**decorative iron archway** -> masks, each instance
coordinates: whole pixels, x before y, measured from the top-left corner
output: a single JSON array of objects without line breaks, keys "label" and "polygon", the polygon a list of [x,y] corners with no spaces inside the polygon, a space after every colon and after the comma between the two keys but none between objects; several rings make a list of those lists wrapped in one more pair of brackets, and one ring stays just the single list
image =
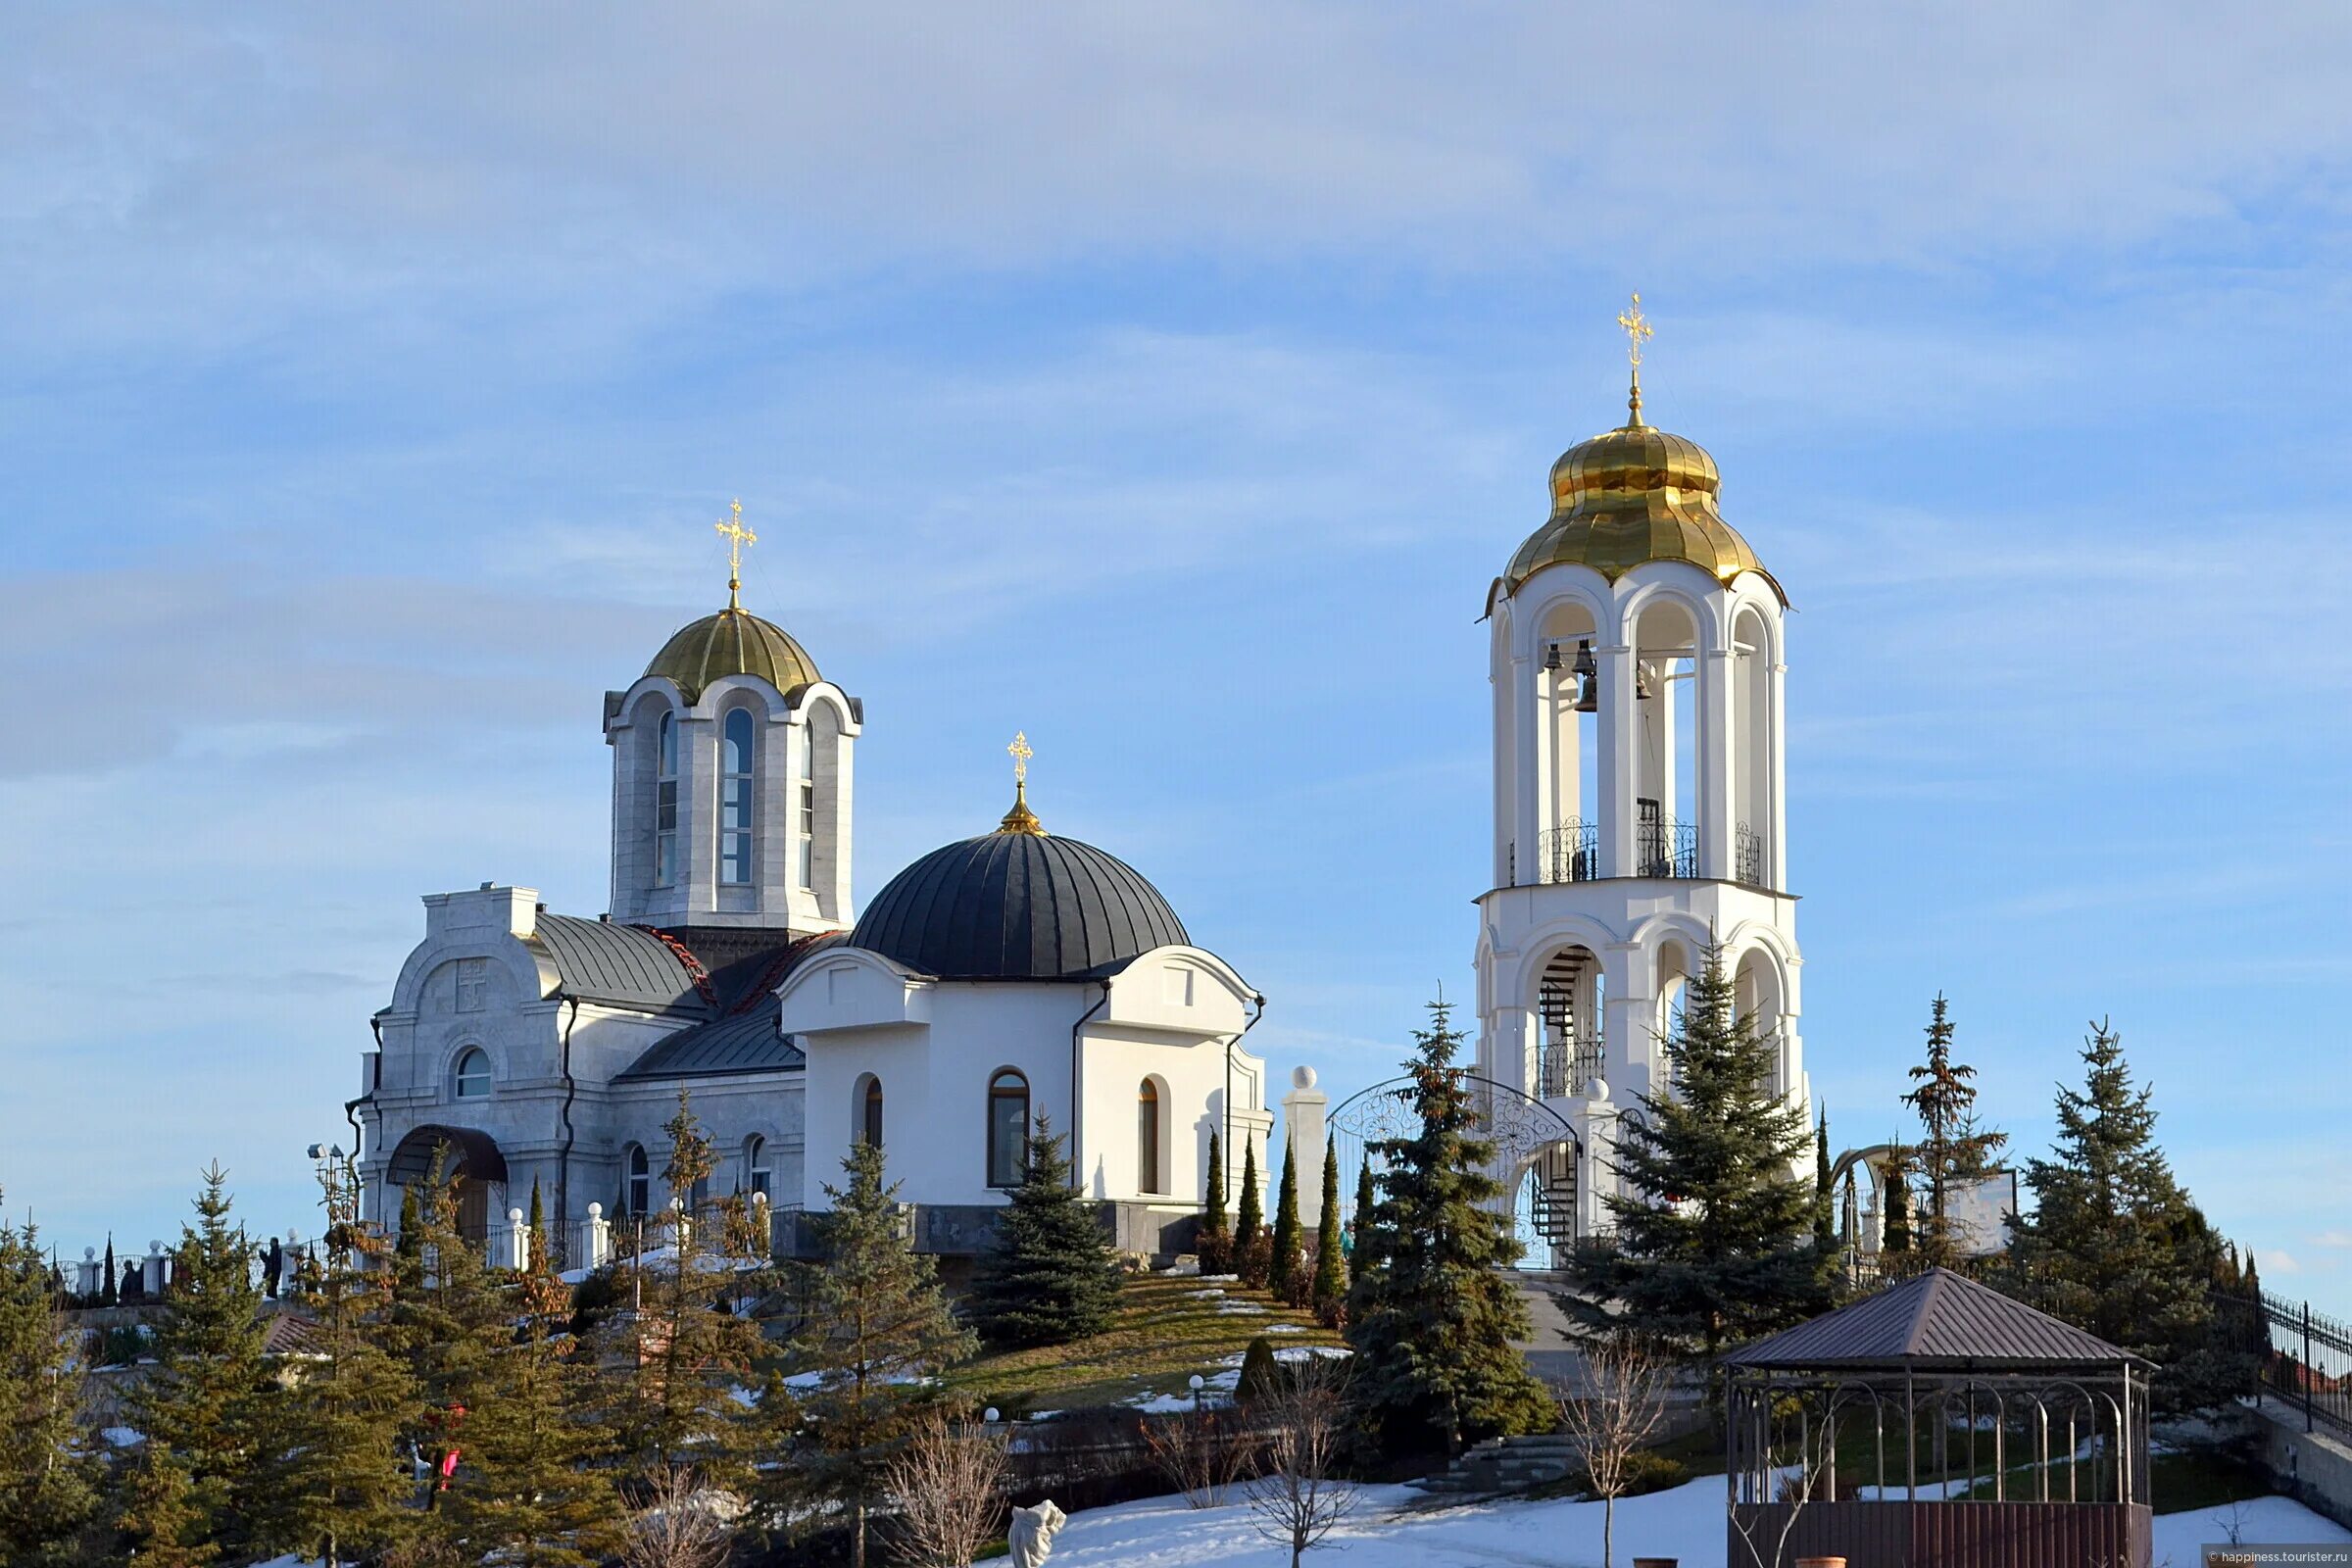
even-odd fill
[{"label": "decorative iron archway", "polygon": [[[1521,1267],[1554,1267],[1556,1251],[1573,1246],[1577,1238],[1578,1186],[1585,1149],[1574,1127],[1552,1107],[1513,1087],[1470,1072],[1459,1075],[1479,1109],[1479,1137],[1494,1146],[1487,1172],[1503,1190],[1500,1208],[1513,1215],[1524,1250]],[[1356,1092],[1332,1109],[1329,1126],[1339,1166],[1343,1224],[1353,1222],[1356,1171],[1378,1157],[1371,1152],[1373,1143],[1416,1135],[1420,1122],[1412,1103],[1414,1079],[1400,1075]]]}]

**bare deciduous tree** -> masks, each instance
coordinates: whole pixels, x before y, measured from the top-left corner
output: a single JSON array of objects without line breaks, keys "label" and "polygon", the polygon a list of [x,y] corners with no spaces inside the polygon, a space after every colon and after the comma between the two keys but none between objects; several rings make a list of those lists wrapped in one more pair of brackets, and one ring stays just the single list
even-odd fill
[{"label": "bare deciduous tree", "polygon": [[714,1496],[698,1486],[690,1469],[681,1465],[659,1466],[651,1476],[643,1506],[634,1513],[620,1555],[625,1568],[721,1568],[733,1547],[735,1532],[730,1516],[735,1506],[732,1499]]},{"label": "bare deciduous tree", "polygon": [[917,1561],[937,1568],[968,1568],[978,1551],[996,1538],[1004,1519],[1005,1446],[997,1434],[962,1430],[943,1413],[934,1413],[916,1429],[905,1447],[889,1461],[885,1473],[886,1488],[899,1506],[899,1532]]},{"label": "bare deciduous tree", "polygon": [[1299,1568],[1301,1552],[1317,1544],[1351,1512],[1359,1501],[1356,1487],[1332,1475],[1343,1431],[1343,1396],[1348,1364],[1338,1357],[1312,1355],[1283,1364],[1275,1386],[1257,1400],[1251,1414],[1263,1424],[1260,1471],[1246,1484],[1245,1496],[1260,1535],[1290,1548],[1292,1568]]},{"label": "bare deciduous tree", "polygon": [[1555,1384],[1563,1427],[1584,1466],[1592,1492],[1604,1501],[1603,1531],[1604,1568],[1613,1568],[1613,1502],[1629,1489],[1632,1455],[1647,1444],[1661,1423],[1671,1377],[1668,1367],[1631,1336],[1622,1334],[1586,1349],[1581,1384]]},{"label": "bare deciduous tree", "polygon": [[1252,1459],[1257,1444],[1240,1413],[1234,1410],[1196,1409],[1166,1420],[1152,1422],[1144,1429],[1145,1447],[1154,1466],[1184,1494],[1190,1506],[1197,1509],[1221,1505]]},{"label": "bare deciduous tree", "polygon": [[[1782,1505],[1777,1533],[1767,1529],[1771,1515],[1761,1508],[1739,1502],[1737,1491],[1732,1492],[1728,1519],[1742,1542],[1754,1568],[1783,1568],[1788,1542],[1806,1505],[1825,1494],[1832,1426],[1826,1421],[1800,1421],[1792,1442],[1776,1446],[1768,1432],[1765,1468],[1778,1479],[1775,1502]],[[1778,1463],[1784,1453],[1794,1462],[1784,1468]],[[1743,1520],[1742,1507],[1750,1509]]]}]

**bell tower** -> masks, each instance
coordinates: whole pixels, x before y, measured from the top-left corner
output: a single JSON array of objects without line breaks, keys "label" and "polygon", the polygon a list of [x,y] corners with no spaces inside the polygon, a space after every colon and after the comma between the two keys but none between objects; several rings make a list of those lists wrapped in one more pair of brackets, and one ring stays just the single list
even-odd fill
[{"label": "bell tower", "polygon": [[1556,1244],[1603,1230],[1615,1124],[1671,1082],[1664,1052],[1685,986],[1715,948],[1735,981],[1740,1004],[1779,1046],[1775,1091],[1801,1104],[1810,1101],[1801,1056],[1795,902],[1786,882],[1784,593],[1744,539],[1720,516],[1718,467],[1702,447],[1644,421],[1639,372],[1649,329],[1638,297],[1619,321],[1629,334],[1633,373],[1627,422],[1570,448],[1551,467],[1551,516],[1523,543],[1490,592],[1494,806],[1492,889],[1480,898],[1478,1072],[1542,1102],[1575,1131],[1576,1144],[1539,1158],[1537,1208],[1562,1214],[1544,1234]]}]

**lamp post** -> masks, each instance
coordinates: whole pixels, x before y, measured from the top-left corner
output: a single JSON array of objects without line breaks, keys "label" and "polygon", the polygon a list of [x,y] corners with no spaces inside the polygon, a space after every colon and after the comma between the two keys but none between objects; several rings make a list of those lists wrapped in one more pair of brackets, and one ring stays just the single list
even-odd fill
[{"label": "lamp post", "polygon": [[1189,1387],[1193,1396],[1196,1415],[1201,1410],[1205,1380],[1201,1374],[1196,1373],[1189,1378]]}]

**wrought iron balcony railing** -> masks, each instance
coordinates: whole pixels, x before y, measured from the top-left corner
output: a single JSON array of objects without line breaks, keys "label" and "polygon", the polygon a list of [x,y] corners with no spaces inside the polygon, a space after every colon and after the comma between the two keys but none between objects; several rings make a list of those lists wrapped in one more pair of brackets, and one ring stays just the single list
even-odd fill
[{"label": "wrought iron balcony railing", "polygon": [[1597,823],[1572,818],[1542,834],[1541,880],[1545,883],[1564,883],[1596,880],[1599,875]]},{"label": "wrought iron balcony railing", "polygon": [[1695,825],[1665,819],[1638,824],[1636,847],[1637,874],[1643,877],[1691,879],[1697,876],[1697,841]]},{"label": "wrought iron balcony railing", "polygon": [[1537,1079],[1540,1096],[1557,1097],[1581,1094],[1592,1079],[1601,1075],[1603,1046],[1595,1033],[1580,1032],[1565,1034],[1546,1029],[1539,1046]]},{"label": "wrought iron balcony railing", "polygon": [[1742,884],[1761,889],[1769,888],[1764,869],[1763,845],[1760,835],[1743,823],[1737,827],[1735,879]]}]

